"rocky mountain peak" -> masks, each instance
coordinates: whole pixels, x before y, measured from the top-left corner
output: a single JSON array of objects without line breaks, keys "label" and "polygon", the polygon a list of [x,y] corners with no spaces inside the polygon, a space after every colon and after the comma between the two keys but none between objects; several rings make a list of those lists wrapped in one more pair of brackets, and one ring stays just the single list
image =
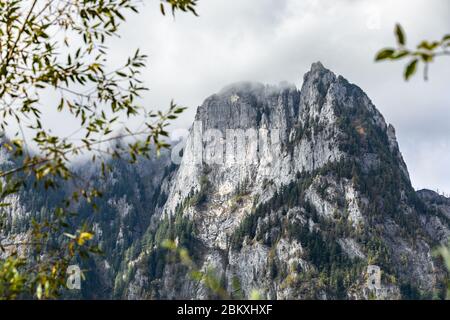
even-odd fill
[{"label": "rocky mountain peak", "polygon": [[307,100],[311,98],[308,94],[313,93],[310,91],[314,91],[322,96],[325,95],[331,84],[336,81],[336,75],[332,72],[324,67],[321,62],[317,62],[312,64],[310,70],[304,75],[302,88],[301,90],[303,94],[303,99]]},{"label": "rocky mountain peak", "polygon": [[[203,269],[215,269],[227,289],[232,292],[233,283],[238,282],[242,297],[247,297],[253,289],[260,289],[267,298],[368,298],[371,294],[381,298],[399,298],[403,293],[401,286],[428,293],[437,288],[442,275],[437,269],[430,253],[433,245],[449,237],[447,222],[435,212],[429,213],[427,207],[413,189],[395,137],[395,130],[389,126],[363,90],[315,62],[306,74],[300,91],[292,85],[267,86],[260,83],[242,82],[233,84],[207,98],[197,111],[194,125],[188,138],[181,163],[168,184],[170,188],[162,212],[160,226],[148,233],[171,238],[181,246],[198,253],[196,263]],[[206,288],[194,285],[187,278],[173,276],[178,267],[168,264],[160,275],[156,295],[171,298],[206,298],[209,294]],[[382,288],[371,293],[365,285],[364,269],[374,264],[380,267],[385,277]],[[145,279],[145,270],[139,270],[140,280]]]},{"label": "rocky mountain peak", "polygon": [[331,79],[337,78],[336,77],[336,75],[330,70],[325,67],[324,66],[320,61],[312,63],[312,64],[309,71],[304,75],[304,79],[305,81],[312,78],[316,79],[318,78],[327,77]]},{"label": "rocky mountain peak", "polygon": [[[95,167],[82,167],[83,177],[105,188],[100,215],[92,216],[91,206],[80,204],[80,218],[94,219],[94,228],[105,254],[89,264],[90,277],[82,294],[88,297],[120,298],[193,299],[217,298],[217,292],[190,276],[203,270],[220,284],[221,297],[249,298],[254,290],[266,299],[385,299],[445,297],[448,278],[441,263],[431,254],[436,246],[446,244],[450,238],[450,199],[429,190],[414,191],[398,146],[393,126],[389,125],[362,89],[315,62],[306,74],[300,91],[293,84],[268,85],[249,82],[235,83],[208,97],[198,109],[195,120],[183,150],[181,164],[175,165],[168,154],[141,162],[138,167],[129,165],[125,158],[111,162],[113,170],[105,180],[98,178]],[[26,241],[29,219],[37,209],[52,202],[33,191],[26,190],[7,213],[7,233],[19,240]],[[171,240],[192,259],[178,259],[166,249],[167,240]],[[381,270],[381,283],[375,290],[367,282],[368,270]],[[0,151],[0,165],[8,166],[10,159]],[[70,197],[74,189],[69,185],[62,188]],[[44,218],[48,211],[40,210]],[[183,260],[193,262],[183,266]]]}]

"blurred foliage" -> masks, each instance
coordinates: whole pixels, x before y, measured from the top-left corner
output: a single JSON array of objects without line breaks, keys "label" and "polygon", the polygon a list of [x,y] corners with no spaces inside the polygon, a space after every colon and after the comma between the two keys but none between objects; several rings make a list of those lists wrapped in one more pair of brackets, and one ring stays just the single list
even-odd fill
[{"label": "blurred foliage", "polygon": [[[395,48],[385,48],[379,51],[375,58],[376,61],[393,60],[399,60],[405,58],[409,58],[409,61],[405,67],[404,74],[405,80],[409,80],[417,71],[419,63],[424,64],[424,79],[428,80],[428,67],[430,63],[434,62],[436,58],[443,56],[450,56],[450,34],[446,34],[439,40],[432,41],[424,40],[417,45],[415,49],[410,49],[406,47],[406,36],[405,32],[400,24],[396,24],[394,32],[396,37],[397,47]],[[446,247],[442,246],[435,250],[434,255],[442,258],[449,273],[450,273],[450,245]],[[450,299],[450,283],[447,284],[447,299]]]},{"label": "blurred foliage", "polygon": [[[138,13],[139,0],[0,0],[0,128],[2,132],[0,152],[5,153],[10,161],[0,164],[0,299],[29,298],[57,298],[65,286],[67,267],[77,259],[101,252],[93,243],[94,233],[88,225],[73,224],[78,202],[83,199],[96,210],[95,199],[103,193],[72,170],[71,159],[84,153],[106,174],[108,157],[127,158],[133,164],[140,157],[148,158],[152,152],[168,147],[166,126],[185,109],[173,103],[166,112],[148,110],[140,104],[142,93],[148,90],[140,77],[147,57],[138,50],[120,66],[112,68],[108,61],[107,39],[118,35],[119,27],[126,19],[127,14]],[[17,210],[21,190],[28,185],[55,193],[62,182],[68,180],[73,183],[73,193],[50,213],[29,221],[30,227],[23,240],[12,237],[8,230],[8,218],[21,213]],[[77,130],[65,136],[55,135],[46,124],[47,111],[52,108],[62,114],[67,121],[78,123]],[[178,11],[196,13],[196,0],[161,0],[161,12],[165,13],[164,7],[169,6],[174,14]],[[126,126],[135,118],[143,124],[137,129]],[[58,101],[53,106],[42,97],[57,97]],[[31,152],[30,144],[36,147]]]},{"label": "blurred foliage", "polygon": [[378,52],[375,58],[376,61],[382,61],[389,60],[393,61],[398,60],[405,59],[409,60],[404,69],[404,79],[409,80],[417,71],[420,64],[423,64],[424,71],[423,72],[425,81],[428,79],[428,74],[429,64],[435,61],[436,58],[443,56],[450,56],[450,34],[446,34],[439,40],[432,41],[424,40],[418,44],[415,48],[411,48],[407,47],[407,40],[405,32],[400,24],[397,24],[394,31],[396,39],[397,46],[385,48]]},{"label": "blurred foliage", "polygon": [[160,5],[160,9],[162,14],[165,15],[165,5],[167,5],[171,7],[172,12],[173,16],[177,10],[179,10],[185,12],[189,11],[195,15],[197,16],[197,13],[195,9],[197,2],[197,0],[164,0],[166,1],[162,1]]},{"label": "blurred foliage", "polygon": [[[442,246],[436,249],[434,253],[435,256],[438,256],[442,258],[447,269],[450,274],[450,245],[448,246]],[[447,288],[447,299],[450,299],[450,280],[446,280],[448,281]]]},{"label": "blurred foliage", "polygon": [[[200,282],[214,294],[217,298],[229,300],[235,298],[242,298],[242,294],[239,281],[237,279],[233,279],[232,284],[232,290],[233,294],[230,294],[225,287],[224,281],[217,273],[215,269],[211,267],[201,268],[198,267],[189,254],[188,250],[178,245],[177,241],[167,239],[162,242],[161,247],[166,249],[175,254],[181,264],[187,268],[191,279],[197,282]],[[263,296],[260,290],[254,289],[250,292],[249,300],[262,300]],[[240,294],[236,295],[237,291]]]},{"label": "blurred foliage", "polygon": [[162,242],[161,247],[168,250],[174,254],[179,258],[180,263],[186,267],[190,276],[192,280],[203,283],[210,291],[222,299],[229,299],[231,298],[226,290],[223,286],[221,282],[214,269],[210,267],[203,270],[197,266],[190,256],[188,250],[185,248],[178,246],[177,242],[172,240],[167,239]]}]

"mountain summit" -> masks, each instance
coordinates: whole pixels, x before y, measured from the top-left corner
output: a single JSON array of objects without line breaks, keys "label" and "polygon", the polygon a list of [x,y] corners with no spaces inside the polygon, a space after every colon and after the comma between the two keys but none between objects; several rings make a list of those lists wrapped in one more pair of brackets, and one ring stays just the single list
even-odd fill
[{"label": "mountain summit", "polygon": [[[254,289],[269,299],[302,299],[307,298],[330,299],[425,297],[442,294],[444,272],[441,265],[431,257],[432,247],[448,239],[448,217],[426,205],[411,186],[407,169],[397,144],[394,128],[386,123],[383,117],[361,89],[316,62],[306,74],[300,90],[291,85],[269,86],[251,83],[234,84],[207,98],[199,108],[184,150],[182,162],[170,179],[167,200],[160,211],[159,222],[150,227],[147,234],[156,235],[139,259],[150,262],[134,270],[136,275],[129,285],[127,297],[210,298],[216,295],[206,285],[196,282],[187,275],[180,263],[162,262],[163,253],[156,248],[160,239],[169,238],[192,254],[197,265],[203,270],[213,270],[230,297],[249,297]],[[368,266],[374,266],[382,271],[381,283],[375,289],[366,283]]]},{"label": "mountain summit", "polygon": [[[89,270],[81,292],[68,292],[67,298],[78,294],[84,298],[172,299],[249,298],[256,292],[264,299],[393,299],[445,297],[447,276],[444,266],[431,252],[450,238],[450,200],[429,190],[414,191],[392,127],[387,123],[363,90],[316,62],[305,75],[301,90],[286,82],[276,86],[245,82],[235,83],[208,97],[198,109],[187,140],[173,149],[183,151],[181,161],[171,161],[178,156],[165,153],[158,159],[144,160],[132,167],[124,160],[111,160],[112,171],[102,180],[97,171],[87,166],[81,168],[79,173],[105,191],[98,203],[99,214],[93,216],[90,205],[81,202],[77,208],[80,218],[92,221],[97,241],[105,254],[83,263],[82,268]],[[15,209],[7,213],[4,240],[28,239],[31,218],[47,214],[58,198],[50,199],[31,188],[12,200]],[[60,193],[72,194],[69,185],[61,188]],[[1,156],[3,165],[8,165],[8,160]]]}]

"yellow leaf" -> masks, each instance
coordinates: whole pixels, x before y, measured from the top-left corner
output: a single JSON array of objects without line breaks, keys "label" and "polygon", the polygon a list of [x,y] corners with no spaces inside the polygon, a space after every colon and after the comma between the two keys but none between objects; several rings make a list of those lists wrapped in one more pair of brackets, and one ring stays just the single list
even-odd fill
[{"label": "yellow leaf", "polygon": [[88,232],[82,232],[78,238],[77,243],[81,246],[87,241],[92,239],[93,238],[93,234]]},{"label": "yellow leaf", "polygon": [[42,285],[39,283],[36,290],[36,295],[38,299],[41,299],[42,297]]}]

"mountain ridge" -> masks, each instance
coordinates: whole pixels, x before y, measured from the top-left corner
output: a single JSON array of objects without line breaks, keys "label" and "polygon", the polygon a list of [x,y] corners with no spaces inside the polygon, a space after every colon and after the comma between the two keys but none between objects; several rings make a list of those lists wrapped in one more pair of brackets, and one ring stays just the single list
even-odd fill
[{"label": "mountain ridge", "polygon": [[[431,256],[431,246],[435,243],[433,227],[425,229],[424,222],[429,214],[412,187],[406,165],[401,155],[392,125],[387,125],[383,117],[361,88],[336,75],[318,62],[306,73],[301,90],[291,86],[275,89],[261,84],[240,83],[231,85],[206,99],[198,109],[195,119],[202,133],[211,129],[224,142],[195,141],[195,125],[187,141],[182,161],[174,177],[162,215],[166,236],[192,251],[202,248],[197,261],[202,269],[213,268],[222,280],[223,286],[230,291],[234,282],[238,282],[243,297],[248,297],[253,289],[261,290],[266,298],[368,298],[372,295],[378,298],[399,298],[403,295],[436,295],[444,276]],[[167,264],[155,279],[146,278],[145,269],[139,269],[141,279],[158,284],[144,294],[169,298],[206,298],[214,296],[205,286],[194,282],[184,276],[174,276],[180,265]],[[227,162],[228,130],[253,130],[261,133],[260,129],[276,132],[279,143],[267,143],[270,161],[263,155],[247,158],[252,143],[236,147],[233,135],[233,157],[241,162]],[[383,288],[373,293],[364,284],[364,265],[379,264],[385,273]],[[180,231],[187,224],[194,235],[185,239],[170,229],[173,222]],[[218,163],[205,163],[207,152],[214,154]],[[447,228],[446,223],[436,218],[440,227]],[[310,283],[302,286],[304,276]],[[198,159],[199,149],[202,154],[200,163]],[[149,232],[161,233],[162,228]],[[183,222],[177,227],[176,219]],[[404,261],[409,264],[405,271]]]},{"label": "mountain ridge", "polygon": [[[87,272],[81,293],[65,292],[66,297],[148,299],[172,299],[249,298],[256,291],[264,299],[372,299],[444,298],[448,276],[441,261],[433,255],[434,247],[447,243],[450,236],[450,199],[428,190],[414,191],[394,131],[362,89],[316,62],[305,75],[300,90],[290,83],[274,86],[248,82],[235,83],[208,97],[198,109],[183,150],[180,164],[171,163],[171,156],[167,151],[158,159],[142,160],[134,167],[125,160],[111,160],[112,171],[102,180],[95,171],[81,165],[80,174],[105,190],[103,199],[99,199],[100,214],[92,217],[88,204],[79,203],[80,219],[91,219],[98,243],[106,254],[80,263]],[[7,239],[21,238],[27,235],[26,217],[36,217],[49,211],[47,194],[41,196],[37,190],[27,189],[14,202],[27,216],[18,220],[18,212],[9,212]],[[217,284],[214,291],[204,277],[199,281],[191,276],[192,270],[163,245],[169,239],[189,255],[198,270],[207,274],[211,271]],[[375,265],[381,269],[381,285],[375,289],[367,284],[368,268]],[[61,188],[58,194],[70,193],[70,185]]]}]

